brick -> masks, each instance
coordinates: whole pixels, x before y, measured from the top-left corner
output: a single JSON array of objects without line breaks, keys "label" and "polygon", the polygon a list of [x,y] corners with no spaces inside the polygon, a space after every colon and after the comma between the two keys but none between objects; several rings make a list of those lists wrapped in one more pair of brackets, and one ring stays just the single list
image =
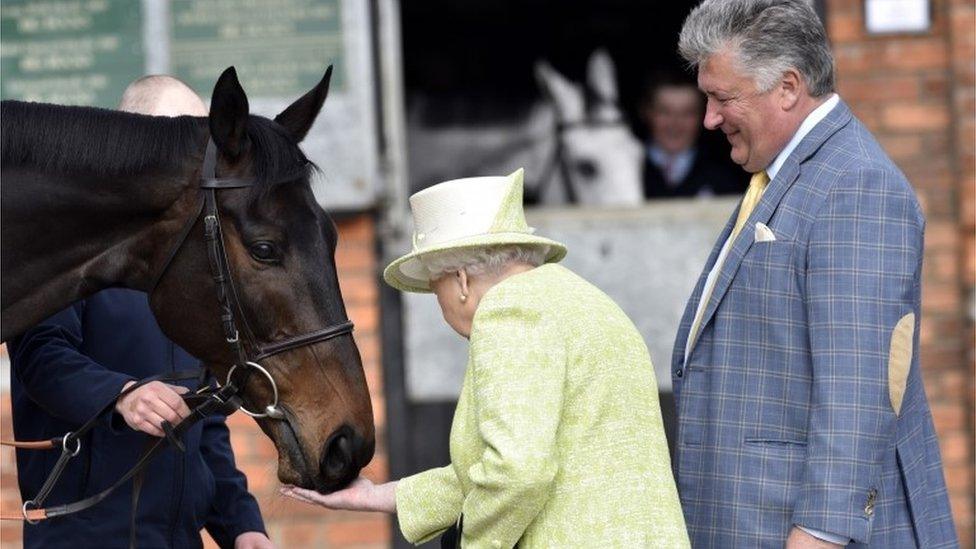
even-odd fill
[{"label": "brick", "polygon": [[927,75],[921,79],[921,86],[922,98],[931,101],[943,101],[949,96],[949,83],[946,73],[939,73]]},{"label": "brick", "polygon": [[860,11],[853,11],[851,12],[831,13],[827,26],[828,39],[833,43],[851,42],[864,37],[864,25],[863,16]]},{"label": "brick", "polygon": [[887,134],[878,137],[881,144],[886,153],[900,166],[912,160],[919,158],[922,152],[922,137],[918,135],[902,134]]},{"label": "brick", "polygon": [[959,239],[958,230],[954,223],[929,220],[925,230],[925,248],[927,255],[937,251],[955,251],[959,243]]},{"label": "brick", "polygon": [[967,417],[966,410],[956,402],[944,402],[939,402],[933,403],[932,408],[933,420],[938,431],[943,432],[952,430],[955,431],[961,431],[965,429],[967,421]]},{"label": "brick", "polygon": [[948,108],[943,104],[927,105],[907,103],[892,103],[882,107],[882,115],[884,127],[891,130],[912,130],[916,131],[933,130],[944,130],[949,122],[949,115]]},{"label": "brick", "polygon": [[336,264],[339,270],[339,278],[342,278],[344,273],[350,271],[368,275],[373,273],[376,264],[376,260],[372,249],[364,246],[348,246],[340,245],[336,251]]},{"label": "brick", "polygon": [[833,51],[835,62],[835,68],[837,73],[851,76],[869,72],[873,67],[873,57],[871,54],[874,48],[869,44],[857,43],[859,44],[838,44],[833,47]]},{"label": "brick", "polygon": [[378,325],[379,315],[378,308],[374,306],[357,305],[347,308],[350,319],[356,325],[357,329],[365,331],[374,331],[378,329]]},{"label": "brick", "polygon": [[325,528],[318,522],[305,521],[297,523],[291,524],[283,530],[283,536],[280,541],[283,547],[297,547],[306,548],[319,547],[323,546]]},{"label": "brick", "polygon": [[387,459],[385,455],[376,455],[373,459],[362,472],[362,474],[376,483],[387,482],[389,468]]},{"label": "brick", "polygon": [[910,100],[917,100],[920,96],[919,80],[911,76],[888,76],[866,75],[865,76],[839,79],[837,88],[842,97],[849,102],[876,102]]},{"label": "brick", "polygon": [[354,272],[347,274],[344,273],[339,279],[343,299],[346,304],[366,304],[371,305],[376,303],[378,299],[378,286],[379,282],[377,278],[366,273],[360,272]]},{"label": "brick", "polygon": [[378,514],[364,514],[366,518],[354,521],[330,523],[326,525],[326,539],[330,546],[336,546],[366,543],[382,543],[390,538],[390,525],[386,516]]},{"label": "brick", "polygon": [[893,39],[885,42],[882,60],[884,65],[898,71],[903,71],[919,69],[931,69],[945,67],[948,62],[948,55],[945,39],[941,37]]},{"label": "brick", "polygon": [[373,218],[370,214],[362,214],[343,218],[336,221],[339,232],[340,243],[345,240],[364,242],[369,244],[373,243],[375,236],[375,230]]},{"label": "brick", "polygon": [[961,231],[963,240],[962,261],[962,278],[965,285],[970,289],[976,284],[976,253],[973,252],[976,247],[976,236],[973,231],[972,226]]},{"label": "brick", "polygon": [[965,431],[946,431],[940,433],[939,439],[944,463],[949,464],[972,463],[970,451],[970,438]]}]

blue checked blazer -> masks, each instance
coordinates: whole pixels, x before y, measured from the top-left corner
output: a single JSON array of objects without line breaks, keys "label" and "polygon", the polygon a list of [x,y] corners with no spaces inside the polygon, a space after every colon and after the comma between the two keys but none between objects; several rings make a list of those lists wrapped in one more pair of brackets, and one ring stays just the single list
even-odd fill
[{"label": "blue checked blazer", "polygon": [[[902,333],[905,388],[898,415],[888,381],[894,329],[909,313],[919,318],[924,219],[911,185],[842,101],[797,146],[773,180],[729,252],[704,312],[699,338],[685,363],[685,344],[707,278],[738,214],[733,213],[710,255],[680,323],[672,361],[673,382],[678,412],[678,448],[676,468],[679,492],[693,546],[702,548],[763,547],[781,549],[793,524],[852,538],[852,547],[935,548],[958,546],[949,507],[938,444],[920,374],[917,321]],[[755,242],[753,226],[764,222],[777,237],[773,242]]]}]

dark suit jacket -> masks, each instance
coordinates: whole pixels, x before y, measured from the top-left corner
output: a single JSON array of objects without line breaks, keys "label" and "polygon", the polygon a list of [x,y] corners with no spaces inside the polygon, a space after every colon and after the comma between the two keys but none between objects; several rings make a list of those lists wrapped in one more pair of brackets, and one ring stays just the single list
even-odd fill
[{"label": "dark suit jacket", "polygon": [[[126,381],[199,366],[198,361],[167,339],[161,332],[149,308],[146,295],[132,290],[107,289],[58,313],[10,342],[14,435],[21,440],[49,439],[77,428],[119,393]],[[237,535],[246,531],[265,531],[256,500],[248,492],[244,475],[236,469],[224,417],[213,416],[193,426],[185,436],[185,454],[168,447],[148,466],[137,510],[138,547],[201,547],[200,529],[205,527],[222,547],[232,547]],[[110,414],[83,438],[81,453],[70,462],[61,480],[44,505],[57,505],[82,499],[110,486],[133,465],[144,448],[148,435],[132,431],[117,414]],[[127,485],[93,507],[80,513],[25,526],[24,547],[128,547],[131,495]],[[51,470],[60,452],[17,450],[18,482],[23,499],[33,498]]]},{"label": "dark suit jacket", "polygon": [[699,148],[694,159],[691,169],[679,185],[672,187],[666,183],[662,172],[645,153],[643,180],[645,199],[673,197],[694,197],[707,190],[716,195],[743,194],[748,186],[749,175],[730,161],[721,159],[706,150]]}]

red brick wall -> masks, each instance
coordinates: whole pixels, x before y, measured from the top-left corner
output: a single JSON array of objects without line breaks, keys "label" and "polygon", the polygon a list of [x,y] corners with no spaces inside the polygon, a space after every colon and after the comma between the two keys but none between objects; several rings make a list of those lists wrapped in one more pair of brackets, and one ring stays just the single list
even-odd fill
[{"label": "red brick wall", "polygon": [[923,374],[939,436],[956,524],[964,547],[973,547],[973,477],[973,328],[967,313],[974,276],[974,194],[973,189],[974,113],[973,98],[974,24],[972,0],[932,0],[933,24],[930,31],[919,35],[868,36],[864,31],[863,2],[828,0],[828,30],[836,58],[839,93],[878,138],[915,187],[925,209],[927,220],[921,347]]},{"label": "red brick wall", "polygon": [[[238,412],[229,419],[232,443],[240,467],[247,475],[250,489],[258,498],[270,536],[279,546],[291,548],[314,547],[377,549],[388,547],[391,535],[387,515],[334,512],[300,503],[277,495],[276,453],[270,441],[250,418]],[[377,456],[363,473],[375,481],[384,481],[387,477],[386,437],[378,315],[377,261],[375,251],[375,235],[372,214],[363,214],[338,220],[340,240],[336,258],[341,288],[350,318],[356,325],[355,338],[361,352],[372,399],[377,429]],[[3,510],[19,508],[14,453],[10,448],[1,448],[0,453],[0,505]],[[4,548],[20,546],[21,532],[20,523],[4,522],[0,527],[0,543]],[[0,436],[11,437],[9,395],[5,393],[0,398]],[[209,540],[208,547],[216,547]]]}]

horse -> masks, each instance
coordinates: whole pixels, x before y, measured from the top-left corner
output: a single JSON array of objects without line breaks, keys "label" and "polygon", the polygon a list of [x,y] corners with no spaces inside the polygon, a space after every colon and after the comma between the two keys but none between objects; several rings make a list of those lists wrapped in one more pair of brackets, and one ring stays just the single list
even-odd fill
[{"label": "horse", "polygon": [[243,404],[278,450],[277,475],[281,482],[329,492],[347,485],[374,456],[375,436],[370,398],[358,349],[352,337],[339,287],[334,256],[338,237],[336,225],[314,199],[309,182],[316,169],[299,148],[327,97],[332,71],[331,65],[317,85],[272,119],[250,114],[248,100],[232,66],[222,73],[214,86],[209,117],[155,117],[93,108],[4,101],[0,198],[0,325],[4,342],[73,302],[108,287],[121,286],[147,292],[154,315],[165,334],[196,357],[220,381],[230,381],[235,369],[250,371],[240,382]]},{"label": "horse", "polygon": [[408,117],[411,180],[415,186],[482,173],[503,173],[527,166],[526,201],[539,205],[636,206],[643,202],[642,166],[643,148],[628,126],[620,109],[615,68],[608,53],[603,49],[593,52],[587,62],[587,73],[584,87],[571,82],[545,61],[538,61],[534,67],[536,82],[542,92],[543,100],[532,105],[516,125],[496,122],[476,125],[458,123],[434,126],[424,123],[429,113],[444,106],[419,100],[414,101]]}]

